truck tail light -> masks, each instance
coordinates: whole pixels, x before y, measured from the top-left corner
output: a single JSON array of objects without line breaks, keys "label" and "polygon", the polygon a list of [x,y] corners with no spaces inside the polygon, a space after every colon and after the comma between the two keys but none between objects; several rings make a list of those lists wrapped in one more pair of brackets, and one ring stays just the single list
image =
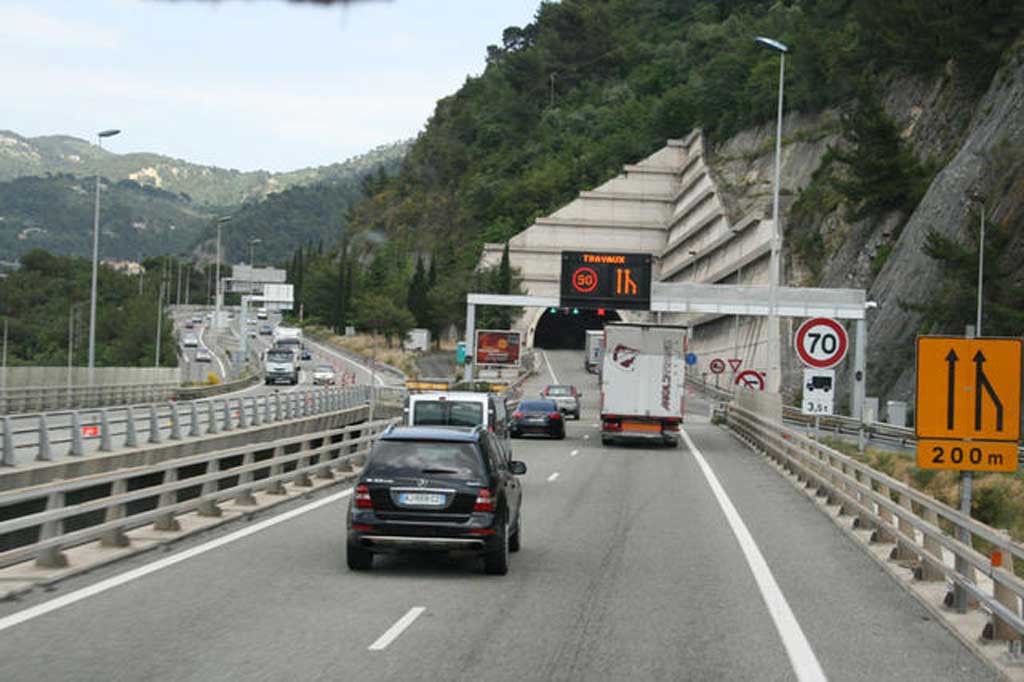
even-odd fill
[{"label": "truck tail light", "polygon": [[621,423],[617,421],[604,421],[602,425],[602,431],[612,431],[617,432],[622,430]]},{"label": "truck tail light", "polygon": [[356,488],[354,500],[356,508],[367,509],[371,509],[373,505],[368,486],[364,484],[360,484]]},{"label": "truck tail light", "polygon": [[488,489],[481,489],[478,493],[474,506],[474,512],[495,512],[495,502],[494,498]]}]

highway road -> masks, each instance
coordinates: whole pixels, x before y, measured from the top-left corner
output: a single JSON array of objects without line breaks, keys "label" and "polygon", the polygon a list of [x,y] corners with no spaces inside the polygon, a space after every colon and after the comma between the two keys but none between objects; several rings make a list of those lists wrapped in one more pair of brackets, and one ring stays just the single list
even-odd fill
[{"label": "highway road", "polygon": [[[508,577],[485,576],[475,560],[428,557],[379,557],[371,572],[349,573],[344,562],[344,520],[349,491],[342,486],[290,504],[285,511],[229,525],[182,544],[169,554],[140,557],[61,583],[54,592],[30,594],[20,602],[0,604],[0,680],[55,680],[360,680],[439,679],[472,680],[989,680],[998,678],[772,468],[708,420],[708,404],[693,397],[685,429],[688,443],[675,450],[600,446],[595,377],[583,373],[580,353],[549,352],[550,374],[584,391],[583,419],[569,423],[566,441],[514,440],[515,457],[525,461],[522,551],[513,555]],[[549,380],[546,363],[525,391],[532,396]]]}]

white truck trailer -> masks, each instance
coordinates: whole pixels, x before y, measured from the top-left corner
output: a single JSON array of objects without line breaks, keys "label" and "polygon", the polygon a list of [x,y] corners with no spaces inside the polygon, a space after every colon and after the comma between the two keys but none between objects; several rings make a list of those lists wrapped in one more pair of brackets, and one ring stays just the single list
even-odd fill
[{"label": "white truck trailer", "polygon": [[680,427],[684,416],[686,327],[646,324],[614,323],[605,326],[603,359],[601,373],[601,402],[602,444],[631,440],[659,443],[674,447],[678,445]]},{"label": "white truck trailer", "polygon": [[598,373],[602,362],[602,353],[604,345],[604,330],[587,330],[585,338],[585,369],[590,373]]}]

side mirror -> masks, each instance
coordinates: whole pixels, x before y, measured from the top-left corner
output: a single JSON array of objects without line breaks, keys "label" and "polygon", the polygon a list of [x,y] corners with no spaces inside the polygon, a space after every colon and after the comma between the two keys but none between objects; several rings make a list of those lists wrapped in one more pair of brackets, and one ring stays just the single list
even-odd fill
[{"label": "side mirror", "polygon": [[527,470],[527,467],[525,463],[521,461],[516,461],[514,460],[510,462],[509,470],[512,474],[517,476],[526,474]]},{"label": "side mirror", "polygon": [[579,399],[580,399],[585,395],[582,393],[578,393],[576,397]]}]

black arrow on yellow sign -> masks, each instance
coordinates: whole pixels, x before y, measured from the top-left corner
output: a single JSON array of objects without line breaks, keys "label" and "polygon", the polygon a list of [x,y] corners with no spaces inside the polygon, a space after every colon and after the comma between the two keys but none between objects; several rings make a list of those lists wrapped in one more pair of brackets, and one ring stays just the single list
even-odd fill
[{"label": "black arrow on yellow sign", "polygon": [[948,364],[948,388],[947,411],[947,430],[954,430],[955,420],[955,367],[958,357],[952,347],[945,358]]},{"label": "black arrow on yellow sign", "polygon": [[981,430],[982,426],[982,399],[981,390],[983,386],[996,408],[996,431],[1003,431],[1003,405],[987,378],[983,369],[983,365],[986,359],[981,350],[978,350],[973,359],[976,365],[975,382],[975,430]]}]

